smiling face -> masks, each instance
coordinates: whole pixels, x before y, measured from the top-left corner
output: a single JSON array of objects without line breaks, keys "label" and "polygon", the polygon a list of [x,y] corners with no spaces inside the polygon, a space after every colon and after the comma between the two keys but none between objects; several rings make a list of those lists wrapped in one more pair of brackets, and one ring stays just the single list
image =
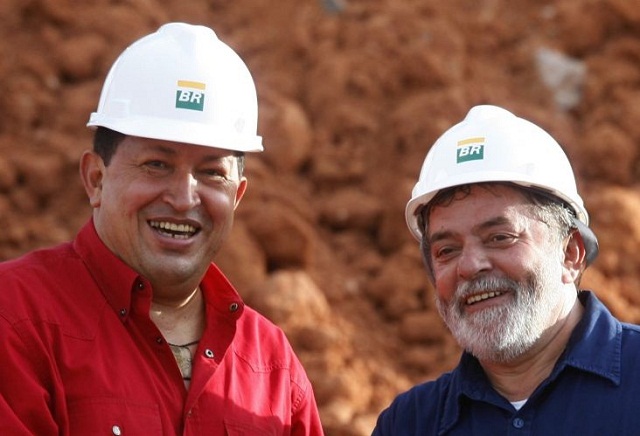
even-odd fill
[{"label": "smiling face", "polygon": [[468,195],[455,197],[450,203],[433,207],[428,216],[427,236],[429,244],[429,255],[437,296],[437,306],[444,320],[461,346],[480,359],[502,362],[511,360],[526,353],[560,319],[565,316],[575,296],[575,288],[565,265],[564,240],[560,232],[534,216],[532,204],[516,189],[502,185],[472,186]]},{"label": "smiling face", "polygon": [[153,284],[155,292],[165,288],[185,287],[185,292],[191,292],[199,283],[211,261],[230,231],[235,210],[246,188],[246,179],[238,174],[237,159],[230,151],[200,146],[127,136],[119,145],[108,166],[93,152],[86,152],[82,157],[81,174],[94,211],[93,218],[99,236],[112,252]]}]

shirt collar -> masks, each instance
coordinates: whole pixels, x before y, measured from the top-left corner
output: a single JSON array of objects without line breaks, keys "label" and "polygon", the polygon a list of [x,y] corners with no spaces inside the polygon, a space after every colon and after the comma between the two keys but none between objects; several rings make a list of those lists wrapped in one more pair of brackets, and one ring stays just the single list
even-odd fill
[{"label": "shirt collar", "polygon": [[[620,383],[621,373],[622,326],[591,291],[580,291],[579,299],[585,310],[582,318],[575,328],[565,350],[545,384],[558,377],[568,365],[575,368],[611,380],[616,385]],[[460,416],[460,399],[464,396],[476,400],[481,400],[493,403],[501,402],[500,397],[492,387],[478,360],[469,353],[464,352],[459,364],[451,374],[451,388],[447,393],[444,403],[445,407],[440,430],[445,431],[456,423]]]},{"label": "shirt collar", "polygon": [[571,366],[581,370],[595,374],[610,380],[616,385],[620,384],[621,374],[622,333],[622,325],[597,298],[591,291],[581,291],[579,295],[580,302],[584,305],[585,309],[583,317],[574,330],[564,354],[559,361],[551,377],[555,377],[567,366]]},{"label": "shirt collar", "polygon": [[[149,282],[115,255],[102,241],[98,235],[92,218],[79,232],[73,243],[74,249],[83,261],[108,303],[121,317],[126,318],[131,311],[132,290],[146,288],[151,296],[151,288]],[[202,291],[209,311],[219,312],[236,320],[244,311],[244,304],[236,290],[216,266],[211,264],[201,284]]]},{"label": "shirt collar", "polygon": [[123,310],[130,311],[132,289],[140,283],[139,275],[111,251],[102,241],[98,235],[92,219],[80,230],[73,244],[75,250],[83,261],[108,303],[119,313]]},{"label": "shirt collar", "polygon": [[244,303],[238,293],[233,286],[215,264],[212,263],[201,283],[201,287],[207,307],[207,312],[214,312],[226,317],[231,316],[231,318],[236,319],[240,317],[244,310]]}]

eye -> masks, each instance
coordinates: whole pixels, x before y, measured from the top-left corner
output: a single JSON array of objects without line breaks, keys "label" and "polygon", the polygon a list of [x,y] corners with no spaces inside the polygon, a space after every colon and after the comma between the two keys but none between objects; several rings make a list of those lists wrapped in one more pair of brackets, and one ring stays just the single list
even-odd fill
[{"label": "eye", "polygon": [[500,246],[509,245],[517,239],[515,235],[510,234],[506,233],[498,233],[490,235],[488,239],[488,243],[493,245]]},{"label": "eye", "polygon": [[226,179],[224,180],[228,179],[228,171],[222,168],[207,168],[200,170],[200,174],[205,178],[213,180]]},{"label": "eye", "polygon": [[167,164],[164,162],[160,160],[148,160],[143,163],[143,166],[150,168],[162,169],[167,168]]},{"label": "eye", "polygon": [[224,177],[226,176],[225,172],[219,169],[215,168],[209,168],[211,169],[206,169],[202,171],[203,173],[204,174],[208,176],[219,176]]},{"label": "eye", "polygon": [[152,174],[157,174],[166,172],[170,169],[169,165],[165,161],[153,159],[154,160],[150,160],[143,162],[142,166],[145,170]]},{"label": "eye", "polygon": [[455,246],[451,245],[444,245],[437,247],[433,247],[432,256],[435,260],[440,261],[445,261],[454,257],[458,250]]},{"label": "eye", "polygon": [[222,181],[230,180],[233,168],[232,162],[228,159],[222,158],[214,159],[199,166],[197,171],[199,175],[203,180]]}]

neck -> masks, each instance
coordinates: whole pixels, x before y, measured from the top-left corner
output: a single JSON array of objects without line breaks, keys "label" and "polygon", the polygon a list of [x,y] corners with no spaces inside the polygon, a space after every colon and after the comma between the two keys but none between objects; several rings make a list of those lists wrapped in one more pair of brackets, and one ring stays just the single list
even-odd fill
[{"label": "neck", "polygon": [[535,346],[524,355],[515,360],[508,362],[500,362],[482,361],[481,364],[493,387],[509,401],[519,401],[529,398],[534,391],[551,373],[557,361],[565,349],[574,328],[581,319],[583,312],[583,308],[577,298],[569,312],[544,334]]},{"label": "neck", "polygon": [[205,312],[204,301],[200,288],[197,288],[187,295],[181,298],[167,299],[160,299],[154,298],[151,304],[150,317],[168,342],[175,344],[179,344],[188,343],[199,339],[204,329],[204,318]]}]

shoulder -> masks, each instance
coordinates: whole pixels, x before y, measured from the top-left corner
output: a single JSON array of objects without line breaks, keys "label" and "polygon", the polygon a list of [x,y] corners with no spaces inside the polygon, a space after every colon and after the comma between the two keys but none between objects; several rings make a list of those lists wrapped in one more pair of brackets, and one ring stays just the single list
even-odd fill
[{"label": "shoulder", "polygon": [[255,354],[257,347],[259,347],[263,357],[273,362],[281,362],[285,365],[293,359],[295,359],[295,355],[287,337],[284,331],[278,326],[250,306],[245,305],[243,312],[237,323],[237,336],[235,342],[236,353],[248,356]]},{"label": "shoulder", "polygon": [[0,305],[9,304],[27,298],[35,298],[41,300],[49,298],[50,292],[44,292],[45,288],[59,285],[62,280],[69,280],[73,277],[71,264],[81,265],[81,262],[72,249],[70,244],[64,244],[56,247],[37,250],[18,258],[0,263],[0,283],[2,283],[2,292],[0,292]]},{"label": "shoulder", "polygon": [[253,373],[272,374],[280,373],[274,379],[287,378],[293,392],[297,393],[293,395],[294,407],[298,408],[313,396],[311,383],[305,370],[287,337],[286,333],[278,326],[249,306],[245,306],[242,314],[237,323],[237,329],[233,344],[233,349],[235,356],[251,368]]},{"label": "shoulder", "polygon": [[426,434],[435,434],[444,412],[446,401],[452,388],[452,373],[445,373],[435,380],[417,385],[397,396],[388,407],[379,415],[375,435]]},{"label": "shoulder", "polygon": [[437,379],[419,384],[400,394],[393,400],[392,407],[399,408],[404,410],[417,409],[422,413],[426,410],[433,408],[439,401],[443,400],[446,395],[449,391],[451,387],[452,373],[448,372],[441,375]]},{"label": "shoulder", "polygon": [[0,315],[8,324],[13,325],[23,321],[53,325],[65,326],[75,331],[84,327],[74,327],[83,317],[95,321],[95,312],[99,308],[90,290],[94,286],[92,278],[81,259],[73,249],[70,242],[55,247],[37,250],[16,259],[0,263]]},{"label": "shoulder", "polygon": [[[587,311],[585,317],[587,318],[586,329],[587,333],[596,329],[604,333],[605,338],[613,334],[621,334],[623,341],[629,341],[635,344],[640,340],[640,325],[620,321],[617,317],[613,315],[609,309],[597,296],[593,291],[581,291],[579,295],[581,300]],[[591,334],[589,338],[594,337]]]},{"label": "shoulder", "polygon": [[297,359],[284,331],[266,317],[242,301],[241,297],[234,287],[218,267],[213,263],[201,283],[207,305],[211,308],[210,313],[220,317],[220,308],[240,305],[242,310],[224,311],[225,322],[233,323],[235,332],[232,345],[234,352],[237,356],[251,365],[257,367],[284,368],[297,364]]},{"label": "shoulder", "polygon": [[238,322],[238,329],[234,344],[234,350],[237,356],[252,366],[254,370],[263,371],[288,371],[291,381],[304,389],[308,388],[309,381],[306,373],[286,334],[283,329],[249,306],[245,306],[244,311]]},{"label": "shoulder", "polygon": [[5,279],[9,279],[24,276],[24,272],[35,271],[46,274],[55,274],[61,272],[54,269],[59,263],[78,258],[73,249],[71,243],[65,243],[53,247],[43,248],[32,251],[17,258],[0,262],[0,278]]}]

